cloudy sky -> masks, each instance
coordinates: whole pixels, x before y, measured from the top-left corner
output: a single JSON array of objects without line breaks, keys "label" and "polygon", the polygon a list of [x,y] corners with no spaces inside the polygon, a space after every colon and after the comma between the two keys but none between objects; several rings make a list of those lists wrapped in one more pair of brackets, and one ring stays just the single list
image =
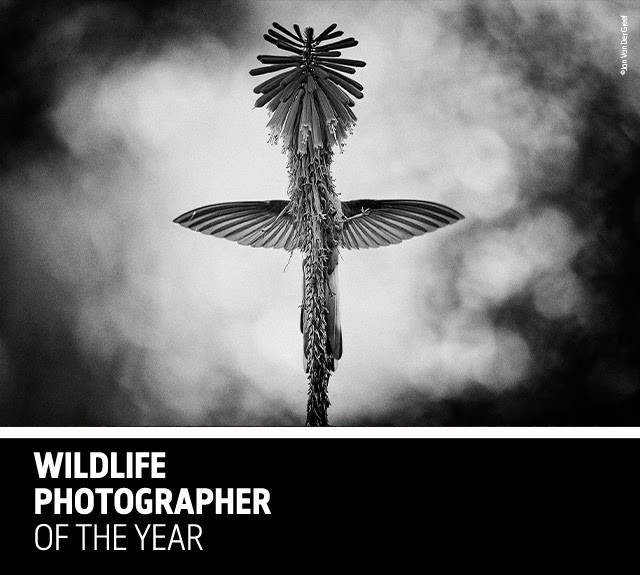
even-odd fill
[{"label": "cloudy sky", "polygon": [[[357,126],[332,166],[340,198],[415,198],[445,203],[467,216],[453,227],[387,248],[343,253],[339,271],[345,353],[329,385],[332,425],[637,425],[640,421],[638,270],[640,207],[638,202],[639,98],[640,11],[631,2],[509,1],[185,2],[45,2],[6,0],[0,3],[0,267],[0,425],[298,425],[304,423],[307,388],[299,329],[301,257],[281,251],[252,249],[191,232],[171,223],[177,215],[201,205],[232,200],[285,199],[288,185],[285,154],[267,142],[267,110],[254,108],[256,55],[277,51],[261,38],[274,21],[323,29],[333,22],[360,43],[343,55],[368,62],[356,75],[366,96],[356,104]],[[620,75],[621,13],[629,20],[629,68]]]}]

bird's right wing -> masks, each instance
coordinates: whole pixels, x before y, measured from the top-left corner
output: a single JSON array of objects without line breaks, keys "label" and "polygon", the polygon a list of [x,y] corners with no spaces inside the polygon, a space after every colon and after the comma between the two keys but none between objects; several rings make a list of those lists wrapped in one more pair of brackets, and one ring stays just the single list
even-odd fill
[{"label": "bird's right wing", "polygon": [[374,248],[399,243],[404,240],[431,232],[465,218],[463,215],[449,207],[433,202],[418,200],[355,200],[342,202],[342,209],[345,220],[343,224],[341,245],[348,249]]},{"label": "bird's right wing", "polygon": [[281,200],[271,201],[251,201],[219,203],[198,208],[185,213],[178,217],[173,221],[191,230],[237,242],[242,245],[247,245],[252,247],[283,248],[291,252],[296,246],[295,227],[291,215],[285,210],[290,202]]}]

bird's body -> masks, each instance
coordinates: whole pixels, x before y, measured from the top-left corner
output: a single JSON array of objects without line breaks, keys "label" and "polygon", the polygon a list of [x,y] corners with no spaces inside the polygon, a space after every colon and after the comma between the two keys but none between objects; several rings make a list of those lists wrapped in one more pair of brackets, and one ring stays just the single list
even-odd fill
[{"label": "bird's body", "polygon": [[440,228],[463,218],[457,211],[437,203],[418,200],[357,200],[342,202],[336,194],[330,170],[334,144],[341,146],[356,119],[351,109],[353,102],[344,90],[358,98],[362,97],[362,85],[338,72],[354,73],[352,66],[363,67],[363,61],[340,59],[335,49],[357,45],[356,41],[350,38],[322,47],[320,43],[342,35],[333,24],[315,38],[310,27],[303,32],[294,25],[295,34],[274,23],[279,33],[271,29],[265,39],[296,56],[258,56],[261,62],[273,65],[250,71],[254,75],[294,68],[258,85],[254,91],[264,94],[256,101],[257,106],[267,105],[273,114],[269,123],[273,143],[281,137],[289,158],[289,200],[230,202],[215,204],[189,211],[173,220],[187,228],[254,247],[272,247],[303,251],[303,292],[300,323],[309,387],[306,425],[327,425],[328,380],[343,352],[342,333],[340,322],[337,275],[340,249],[360,249],[390,245]]}]

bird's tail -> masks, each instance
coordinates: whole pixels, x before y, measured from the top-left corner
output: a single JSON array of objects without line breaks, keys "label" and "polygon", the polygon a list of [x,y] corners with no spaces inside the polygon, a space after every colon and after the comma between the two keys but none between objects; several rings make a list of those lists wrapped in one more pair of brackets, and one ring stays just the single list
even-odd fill
[{"label": "bird's tail", "polygon": [[[339,261],[338,249],[334,249],[330,255],[327,267],[327,280],[325,284],[326,331],[327,333],[327,352],[332,358],[331,370],[336,371],[338,361],[342,356],[343,347],[339,308],[339,300],[337,268]],[[307,364],[306,354],[308,338],[308,330],[306,329],[304,317],[304,300],[301,312],[300,328],[303,334],[303,348],[305,355],[305,369]],[[306,292],[303,273],[303,299]]]},{"label": "bird's tail", "polygon": [[338,281],[338,269],[339,257],[338,250],[334,249],[331,254],[328,266],[328,278],[325,290],[325,303],[327,310],[327,331],[328,351],[333,355],[334,363],[334,371],[337,367],[337,362],[342,356],[343,347],[339,308]]}]

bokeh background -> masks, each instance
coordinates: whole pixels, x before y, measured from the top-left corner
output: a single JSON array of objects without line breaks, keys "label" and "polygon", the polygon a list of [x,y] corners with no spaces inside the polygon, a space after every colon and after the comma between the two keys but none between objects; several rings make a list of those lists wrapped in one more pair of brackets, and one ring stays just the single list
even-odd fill
[{"label": "bokeh background", "polygon": [[[396,246],[342,254],[340,283],[345,354],[330,384],[332,425],[633,426],[640,424],[639,202],[640,98],[640,10],[633,2],[513,1],[262,2],[69,0],[1,0],[0,7],[0,422],[1,426],[303,425],[307,386],[302,364],[302,340],[298,327],[301,292],[301,256],[280,251],[252,249],[185,230],[171,221],[186,210],[220,201],[287,198],[286,156],[267,142],[267,111],[253,108],[255,55],[275,52],[261,37],[273,21],[322,29],[333,22],[361,43],[344,56],[368,61],[356,77],[365,87],[365,98],[357,103],[358,126],[333,164],[336,187],[342,198],[420,198],[444,203],[466,214],[463,223]],[[629,17],[628,71],[620,75],[621,13]]]}]

